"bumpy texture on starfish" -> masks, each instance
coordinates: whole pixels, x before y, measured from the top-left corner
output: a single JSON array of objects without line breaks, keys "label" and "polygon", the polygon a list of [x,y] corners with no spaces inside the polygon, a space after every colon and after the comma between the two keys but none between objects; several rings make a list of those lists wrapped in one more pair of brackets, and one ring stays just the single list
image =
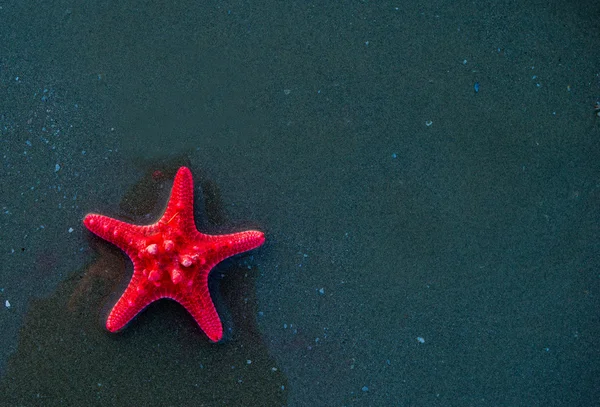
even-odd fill
[{"label": "bumpy texture on starfish", "polygon": [[132,260],[134,269],[132,278],[127,288],[111,311],[106,322],[107,329],[112,332],[120,330],[143,309],[152,302],[162,298],[170,298],[178,302],[188,310],[208,337],[215,343],[222,338],[222,325],[208,291],[208,275],[215,265],[226,258],[255,248],[263,244],[265,237],[261,231],[247,231],[224,235],[208,235],[200,233],[196,228],[193,211],[193,179],[189,168],[181,167],[176,174],[170,198],[163,216],[153,225],[141,226],[130,224],[98,214],[88,214],[83,222],[90,231],[122,249]]}]

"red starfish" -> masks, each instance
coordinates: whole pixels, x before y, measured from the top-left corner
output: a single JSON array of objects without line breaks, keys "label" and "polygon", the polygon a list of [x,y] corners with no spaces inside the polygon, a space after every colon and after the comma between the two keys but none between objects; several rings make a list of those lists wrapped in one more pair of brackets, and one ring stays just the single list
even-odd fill
[{"label": "red starfish", "polygon": [[212,268],[221,261],[233,255],[253,249],[263,244],[265,239],[263,232],[251,230],[227,235],[208,235],[200,233],[196,228],[193,211],[193,179],[189,168],[181,167],[176,174],[170,198],[163,216],[154,225],[142,226],[130,224],[98,214],[88,214],[83,221],[86,227],[95,234],[119,247],[131,258],[134,268],[133,275],[127,288],[109,314],[106,324],[107,329],[112,332],[120,330],[143,309],[152,302],[165,297],[177,301],[189,311],[201,328],[212,341],[217,342],[222,338],[222,326],[208,290],[208,276]]}]

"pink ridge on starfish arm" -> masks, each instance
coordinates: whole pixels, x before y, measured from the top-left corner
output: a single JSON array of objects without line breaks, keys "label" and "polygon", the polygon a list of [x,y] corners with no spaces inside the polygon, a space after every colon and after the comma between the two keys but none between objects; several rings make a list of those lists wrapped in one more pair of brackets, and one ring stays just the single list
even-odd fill
[{"label": "pink ridge on starfish arm", "polygon": [[161,298],[170,298],[178,302],[187,309],[211,341],[218,342],[223,336],[222,325],[208,290],[208,275],[215,265],[226,258],[259,247],[265,240],[263,232],[253,230],[223,235],[208,235],[200,233],[196,228],[193,211],[193,179],[189,168],[181,167],[176,174],[170,198],[165,211],[161,218],[154,224],[145,226],[134,225],[105,216],[96,214],[88,214],[83,221],[86,227],[95,234],[119,247],[128,255],[133,263],[133,275],[128,286],[111,311],[106,322],[106,327],[111,333],[121,329],[149,304]]}]

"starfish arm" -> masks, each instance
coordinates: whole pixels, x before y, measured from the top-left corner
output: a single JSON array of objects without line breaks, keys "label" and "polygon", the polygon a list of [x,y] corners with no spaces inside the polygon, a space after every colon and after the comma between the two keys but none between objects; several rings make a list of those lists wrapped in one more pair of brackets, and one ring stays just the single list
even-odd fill
[{"label": "starfish arm", "polygon": [[169,225],[173,227],[178,226],[177,229],[183,230],[184,233],[190,234],[196,231],[193,210],[194,189],[193,184],[193,178],[190,170],[186,167],[181,167],[178,171],[174,180],[171,194],[165,211],[158,223],[160,224]]},{"label": "starfish arm", "polygon": [[[103,239],[108,241],[114,244],[127,253],[130,254],[131,249],[134,249],[134,244],[144,243],[140,237],[150,234],[156,229],[156,225],[140,226],[131,224],[112,218],[103,215],[95,214],[87,214],[83,222],[90,231]],[[142,245],[138,249],[144,247]]]},{"label": "starfish arm", "polygon": [[207,281],[203,281],[191,296],[180,297],[172,298],[181,303],[192,316],[211,341],[216,342],[220,341],[223,335],[223,331],[221,322],[213,302],[209,293]]},{"label": "starfish arm", "polygon": [[111,332],[116,332],[123,328],[128,323],[150,303],[146,301],[141,301],[140,296],[137,292],[137,288],[134,282],[135,278],[134,277],[123,294],[112,309],[106,321],[106,328]]},{"label": "starfish arm", "polygon": [[214,265],[227,258],[243,252],[251,250],[260,246],[265,242],[264,232],[250,230],[231,234],[221,235],[206,235],[199,232],[196,239],[201,242],[206,246],[208,251],[214,253],[211,257]]},{"label": "starfish arm", "polygon": [[147,284],[147,279],[139,272],[135,272],[131,280],[126,289],[112,309],[106,321],[106,328],[111,332],[115,332],[120,330],[126,325],[139,313],[151,303],[159,299],[172,296],[170,291],[166,290]]}]

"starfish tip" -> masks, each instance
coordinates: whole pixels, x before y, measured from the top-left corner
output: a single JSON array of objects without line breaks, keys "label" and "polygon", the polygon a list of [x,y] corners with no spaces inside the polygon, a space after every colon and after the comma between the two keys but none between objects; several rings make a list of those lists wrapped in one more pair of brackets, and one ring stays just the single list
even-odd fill
[{"label": "starfish tip", "polygon": [[88,214],[84,217],[83,221],[84,225],[89,228],[90,224],[93,224],[94,222],[94,215],[92,214]]},{"label": "starfish tip", "polygon": [[119,331],[122,327],[123,326],[117,326],[119,325],[115,324],[113,320],[110,319],[106,321],[106,328],[109,332],[114,333]]},{"label": "starfish tip", "polygon": [[205,333],[211,342],[212,341],[213,343],[217,343],[220,342],[222,340],[223,336],[222,327],[220,330],[219,328],[216,332],[214,331],[205,331]]}]

